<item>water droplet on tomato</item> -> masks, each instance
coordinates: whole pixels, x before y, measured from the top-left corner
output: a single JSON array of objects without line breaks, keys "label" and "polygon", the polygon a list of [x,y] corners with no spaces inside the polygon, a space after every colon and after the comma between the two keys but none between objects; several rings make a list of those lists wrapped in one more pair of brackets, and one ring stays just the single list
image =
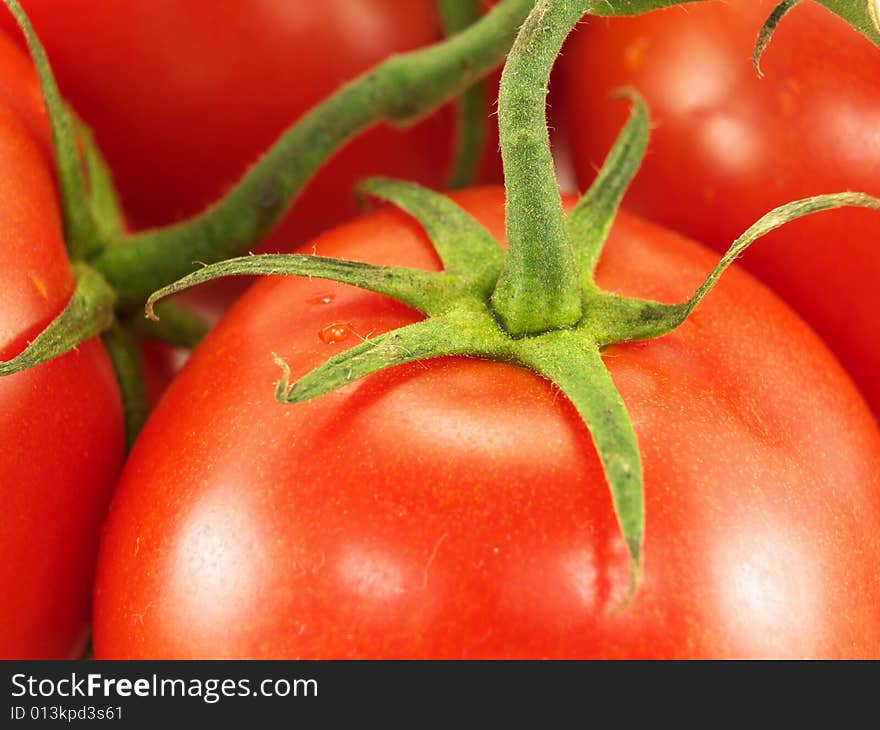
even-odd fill
[{"label": "water droplet on tomato", "polygon": [[308,303],[313,304],[330,304],[335,298],[335,294],[330,293],[326,293],[313,298],[308,300]]},{"label": "water droplet on tomato", "polygon": [[337,322],[328,325],[322,328],[318,334],[321,340],[327,344],[334,344],[344,340],[352,333],[352,327],[350,324]]}]

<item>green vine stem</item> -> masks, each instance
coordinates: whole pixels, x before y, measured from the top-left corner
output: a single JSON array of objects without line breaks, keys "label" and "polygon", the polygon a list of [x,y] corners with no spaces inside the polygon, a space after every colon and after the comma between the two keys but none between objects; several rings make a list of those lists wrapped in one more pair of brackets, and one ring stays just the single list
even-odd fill
[{"label": "green vine stem", "polygon": [[499,128],[506,189],[506,223],[508,242],[507,262],[492,297],[493,309],[503,327],[515,337],[575,324],[582,316],[580,283],[565,225],[545,116],[547,87],[551,68],[564,40],[590,4],[588,0],[561,3],[550,0],[538,0],[519,33],[503,70],[499,94]]},{"label": "green vine stem", "polygon": [[[469,87],[456,100],[456,124],[455,147],[448,185],[449,189],[458,189],[466,187],[472,183],[479,167],[487,135],[487,84],[482,80]],[[468,27],[478,20],[480,13],[478,0],[437,0],[438,9],[447,36],[451,36]]]},{"label": "green vine stem", "polygon": [[[195,262],[211,263],[242,254],[270,231],[295,196],[327,156],[355,134],[383,120],[405,125],[473,86],[504,58],[520,24],[534,5],[534,0],[504,0],[471,26],[434,46],[391,58],[349,84],[307,114],[283,136],[226,196],[201,214],[178,225],[125,237],[121,245],[106,246],[93,262],[117,290],[121,305],[128,307],[139,306],[151,292],[191,271]],[[567,291],[559,310],[543,317],[547,320],[527,325],[523,331],[536,331],[563,321],[576,321],[580,309],[569,274],[561,273],[559,264],[571,257],[564,244],[565,234],[553,223],[556,204],[549,186],[545,185],[545,198],[536,215],[550,226],[547,234],[553,262],[544,265],[548,277],[543,283],[544,289]],[[628,15],[700,0],[580,0],[579,8],[597,15]],[[524,298],[513,284],[520,275],[510,275],[494,300],[502,320],[511,315],[512,323],[530,316],[522,312],[508,315]],[[845,1],[822,0],[822,4],[832,8],[880,46],[880,34],[871,26],[865,5],[855,14]],[[547,81],[540,78],[540,64],[523,62],[524,69],[539,72],[523,103],[536,117],[543,114],[543,90]],[[535,151],[532,170],[544,181],[550,179],[545,153]],[[536,20],[535,34],[545,31],[564,38],[566,31],[547,17],[543,26]],[[527,222],[522,215],[511,227],[540,230],[540,224]],[[515,128],[515,106],[510,106],[508,134]],[[514,165],[526,165],[521,154]]]},{"label": "green vine stem", "polygon": [[479,21],[440,44],[392,57],[348,84],[302,117],[266,154],[226,196],[203,213],[178,225],[133,235],[122,245],[109,245],[94,258],[94,265],[116,287],[122,306],[140,306],[153,291],[193,270],[193,262],[211,263],[244,253],[271,230],[297,193],[327,157],[353,135],[383,120],[401,124],[412,122],[456,96],[498,65],[509,49],[517,29],[533,4],[533,0],[503,0]]},{"label": "green vine stem", "polygon": [[[647,137],[647,116],[640,100],[632,94],[633,114],[593,186],[567,218],[561,212],[543,110],[549,71],[567,33],[584,11],[606,14],[641,12],[674,3],[664,0],[538,0],[521,29],[503,76],[499,112],[507,191],[507,221],[510,249],[506,257],[483,228],[448,200],[422,188],[386,180],[368,181],[363,191],[397,205],[417,217],[434,243],[445,267],[441,273],[379,267],[309,256],[247,257],[209,266],[160,291],[150,301],[221,274],[254,272],[320,276],[380,292],[418,308],[428,320],[365,342],[291,384],[285,365],[276,395],[283,403],[296,403],[401,362],[452,354],[476,356],[521,365],[555,381],[584,419],[608,480],[617,519],[631,557],[633,592],[641,572],[644,520],[642,472],[637,442],[628,414],[600,358],[601,347],[614,343],[660,336],[682,323],[737,254],[763,233],[793,217],[840,205],[878,206],[874,199],[856,194],[821,196],[772,211],[742,236],[688,303],[669,305],[614,296],[597,290],[591,275],[622,196],[641,159]],[[533,0],[505,0],[479,21],[434,47],[392,58],[340,90],[291,128],[230,193],[201,215],[176,227],[128,235],[109,171],[87,128],[63,104],[44,52],[16,0],[4,0],[22,26],[40,78],[54,140],[66,240],[77,284],[68,306],[16,358],[0,364],[0,377],[34,367],[101,333],[115,368],[124,401],[127,439],[131,445],[146,415],[138,336],[156,337],[180,345],[194,347],[207,329],[193,314],[163,302],[160,321],[141,320],[133,315],[150,292],[191,271],[194,261],[213,262],[241,252],[266,234],[322,161],[352,135],[382,119],[408,123],[470,87],[500,61]],[[876,0],[870,0],[861,11],[862,30],[876,42]]]},{"label": "green vine stem", "polygon": [[148,409],[140,346],[131,329],[116,323],[102,334],[102,340],[109,355],[114,368],[122,397],[125,422],[126,444],[127,450],[131,449],[137,436],[146,420]]}]

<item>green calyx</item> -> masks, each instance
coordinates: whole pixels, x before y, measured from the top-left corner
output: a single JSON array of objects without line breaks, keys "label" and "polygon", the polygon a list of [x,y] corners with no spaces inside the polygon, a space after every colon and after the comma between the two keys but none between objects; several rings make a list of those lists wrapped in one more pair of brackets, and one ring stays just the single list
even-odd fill
[{"label": "green calyx", "polygon": [[[575,406],[590,433],[606,475],[619,525],[632,559],[633,589],[640,574],[644,520],[643,474],[637,441],[627,410],[600,355],[611,344],[659,337],[677,328],[717,282],[724,270],[755,240],[788,221],[823,210],[849,205],[880,209],[880,200],[857,193],[817,196],[771,210],[738,239],[689,300],[671,305],[601,292],[592,280],[592,272],[582,270],[584,315],[577,324],[527,336],[513,336],[502,327],[491,307],[491,294],[503,267],[504,251],[478,222],[446,197],[416,185],[377,178],[363,184],[364,190],[405,210],[419,220],[445,265],[441,273],[398,267],[385,267],[308,255],[264,255],[244,257],[208,266],[152,294],[147,303],[148,316],[157,317],[153,307],[164,297],[227,275],[294,275],[333,280],[392,297],[424,313],[425,320],[369,339],[339,354],[291,384],[288,365],[275,357],[283,372],[276,389],[276,399],[283,404],[301,403],[397,364],[451,355],[468,356],[503,362],[528,369],[553,381]],[[595,262],[611,223],[588,225],[582,220],[610,220],[607,188],[637,166],[641,150],[626,154],[633,136],[647,135],[647,115],[639,101],[636,110],[594,185],[565,219],[569,230],[588,232],[577,238],[580,261]]]},{"label": "green calyx", "polygon": [[[643,473],[637,439],[628,412],[601,357],[603,349],[613,344],[659,337],[679,327],[741,251],[764,234],[792,219],[845,204],[880,209],[880,200],[857,193],[819,196],[782,206],[767,214],[741,236],[689,300],[672,305],[602,292],[592,276],[625,191],[643,156],[649,133],[648,113],[637,93],[626,92],[634,110],[592,186],[569,213],[564,214],[553,174],[543,115],[535,114],[535,98],[542,98],[549,67],[568,29],[549,31],[550,19],[573,26],[589,3],[585,0],[539,0],[513,47],[504,72],[499,112],[507,194],[508,252],[504,251],[475,219],[443,195],[409,183],[377,178],[363,183],[360,191],[398,206],[419,221],[443,262],[442,272],[378,266],[308,255],[249,256],[208,266],[149,296],[147,316],[156,317],[154,307],[162,298],[218,277],[239,274],[297,275],[329,279],[387,295],[424,313],[425,320],[369,339],[334,357],[293,383],[287,364],[275,357],[283,372],[276,389],[277,401],[292,405],[321,396],[354,380],[403,363],[450,355],[489,359],[525,368],[551,380],[573,403],[588,430],[608,482],[618,523],[631,559],[632,596],[641,575],[645,518]],[[521,296],[526,309],[539,310],[538,318],[507,304]],[[532,217],[543,224],[529,227]],[[525,92],[511,88],[523,83]]]}]

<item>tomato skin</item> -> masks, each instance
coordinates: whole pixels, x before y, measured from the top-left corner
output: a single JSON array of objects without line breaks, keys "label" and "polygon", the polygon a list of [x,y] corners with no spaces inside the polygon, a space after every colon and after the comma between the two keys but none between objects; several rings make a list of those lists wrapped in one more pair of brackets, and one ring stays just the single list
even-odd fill
[{"label": "tomato skin", "polygon": [[[627,611],[613,615],[627,591],[628,565],[598,460],[575,410],[546,380],[503,364],[454,357],[397,367],[304,404],[283,407],[272,399],[279,372],[269,353],[287,358],[297,377],[347,346],[419,318],[418,313],[378,295],[323,281],[276,277],[259,282],[235,304],[182,370],[151,417],[127,464],[103,534],[95,596],[94,639],[98,658],[354,658],[879,656],[880,592],[876,562],[880,540],[880,438],[869,413],[838,364],[810,330],[768,291],[741,271],[733,270],[683,327],[658,341],[611,347],[605,358],[633,416],[644,457],[647,509],[644,582]],[[599,282],[608,289],[672,302],[686,297],[711,267],[715,254],[626,213],[618,221],[600,265]],[[385,208],[325,234],[315,242],[318,254],[436,270],[440,264],[418,225],[399,211]],[[503,234],[503,192],[477,188],[454,197],[500,238]],[[331,346],[319,336],[328,324],[349,324],[353,334]]]},{"label": "tomato skin", "polygon": [[[758,79],[749,60],[757,32],[776,4],[773,0],[727,0],[701,3],[633,18],[593,19],[570,38],[561,57],[557,83],[559,124],[566,127],[580,186],[588,185],[625,117],[625,104],[608,102],[612,89],[631,85],[644,95],[652,115],[652,135],[648,153],[625,201],[631,209],[722,251],[760,216],[776,206],[805,196],[853,189],[880,196],[880,51],[816,3],[802,3],[782,20],[761,62],[766,78]],[[876,313],[880,305],[880,216],[874,211],[848,209],[800,220],[772,233],[751,248],[742,263],[784,298],[826,341],[847,368],[875,412],[880,414],[880,339],[876,335]]]},{"label": "tomato skin", "polygon": [[[0,659],[75,658],[84,645],[91,608],[91,588],[100,525],[122,461],[124,431],[121,404],[112,365],[99,339],[84,342],[78,349],[31,370],[0,378],[0,501],[4,517],[0,537]],[[63,241],[46,118],[32,65],[8,40],[0,36],[0,177],[5,198],[0,210],[0,361],[12,358],[66,305],[75,285]]]},{"label": "tomato skin", "polygon": [[[434,0],[323,0],[319,3],[284,0],[125,0],[69,0],[60,13],[56,0],[26,0],[22,3],[46,49],[63,93],[92,128],[115,176],[130,223],[136,229],[166,224],[200,211],[224,193],[291,123],[347,81],[392,54],[428,45],[443,38]],[[450,170],[454,121],[450,106],[404,131],[382,125],[353,140],[311,181],[262,250],[289,250],[330,225],[359,212],[352,191],[355,181],[380,173],[442,188]],[[490,129],[481,179],[495,182],[502,180],[496,133]]]}]

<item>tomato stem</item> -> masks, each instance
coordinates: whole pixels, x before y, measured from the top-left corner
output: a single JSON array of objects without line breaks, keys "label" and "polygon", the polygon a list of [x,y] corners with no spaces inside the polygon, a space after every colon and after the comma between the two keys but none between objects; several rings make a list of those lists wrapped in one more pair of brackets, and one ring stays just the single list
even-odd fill
[{"label": "tomato stem", "polygon": [[295,380],[284,359],[274,356],[282,371],[275,393],[281,403],[294,404],[318,397],[356,380],[403,363],[449,355],[468,355],[525,367],[552,380],[573,403],[588,430],[607,480],[618,524],[631,561],[630,602],[640,580],[645,519],[643,473],[637,437],[624,403],[603,361],[602,348],[618,343],[659,337],[680,325],[732,262],[751,242],[790,219],[829,208],[850,205],[880,208],[880,200],[852,193],[806,199],[772,211],[740,237],[690,300],[672,305],[601,292],[591,276],[623,195],[640,162],[648,138],[648,114],[636,93],[627,92],[634,109],[594,184],[566,218],[555,180],[543,110],[549,71],[567,33],[588,7],[617,10],[652,4],[635,0],[614,4],[605,0],[539,0],[517,37],[502,76],[499,112],[507,194],[508,255],[503,260],[480,225],[452,202],[420,186],[387,180],[372,180],[362,185],[363,192],[392,202],[417,218],[434,244],[445,268],[440,274],[299,255],[255,256],[214,264],[151,296],[147,311],[161,297],[223,274],[262,273],[318,276],[384,293],[419,309],[429,318],[359,343]]},{"label": "tomato stem", "polygon": [[573,246],[581,275],[581,284],[585,290],[596,289],[593,280],[595,268],[627,187],[640,166],[649,137],[649,122],[647,108],[639,95],[633,90],[622,90],[614,95],[628,97],[633,103],[632,115],[619,136],[592,185],[566,217],[569,236]]},{"label": "tomato stem", "polygon": [[[484,79],[470,86],[456,99],[456,115],[455,148],[448,185],[449,189],[458,189],[466,187],[471,184],[475,177],[479,167],[487,135],[487,85]],[[437,0],[437,7],[447,36],[451,36],[475,23],[480,15],[478,0]]]},{"label": "tomato stem", "polygon": [[506,264],[492,296],[492,306],[501,324],[515,337],[575,325],[582,315],[580,279],[573,251],[568,238],[549,140],[545,114],[547,89],[550,72],[564,40],[590,4],[589,0],[538,0],[518,34],[502,73],[499,95],[499,132],[506,187],[506,220],[508,251]]},{"label": "tomato stem", "polygon": [[126,451],[130,450],[147,417],[148,410],[145,384],[143,374],[142,355],[138,340],[130,329],[117,323],[103,333],[102,339],[113,364],[122,397],[126,436]]}]

